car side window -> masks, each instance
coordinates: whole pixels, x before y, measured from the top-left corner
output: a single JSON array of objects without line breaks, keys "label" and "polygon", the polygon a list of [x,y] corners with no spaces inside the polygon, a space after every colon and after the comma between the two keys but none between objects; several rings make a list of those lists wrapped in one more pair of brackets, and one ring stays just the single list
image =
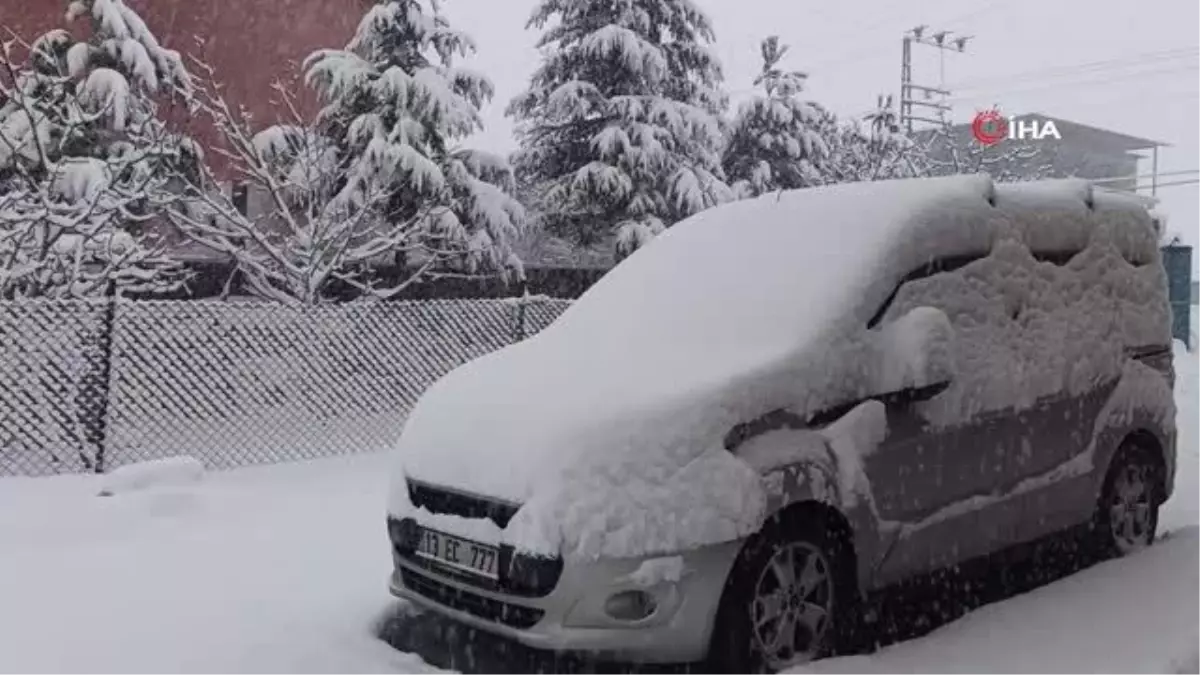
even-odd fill
[{"label": "car side window", "polygon": [[[986,258],[986,254],[955,256],[936,259],[913,270],[904,277],[878,309],[867,324],[868,329],[874,328],[881,323],[895,303],[897,298],[906,286],[942,273],[958,270],[974,262]],[[1037,252],[1033,257],[1039,262],[1047,262],[1060,266],[1066,265],[1079,252],[1072,250]],[[930,302],[932,306],[937,306],[937,302]]]},{"label": "car side window", "polygon": [[870,319],[867,325],[868,329],[874,328],[881,323],[903,288],[907,284],[945,272],[956,270],[984,257],[984,255],[964,255],[935,259],[913,270],[900,281]]},{"label": "car side window", "polygon": [[1026,404],[1039,397],[1052,395],[1062,389],[1063,375],[1056,369],[1053,354],[1070,354],[1069,360],[1079,358],[1073,347],[1055,346],[1065,332],[1053,328],[1077,316],[1093,294],[1068,294],[1066,301],[1058,288],[1076,285],[1079,274],[1075,264],[1107,265],[1107,259],[1078,261],[1070,251],[1032,254],[1019,242],[1006,242],[988,255],[940,261],[924,266],[908,275],[872,320],[882,326],[921,306],[943,310],[955,332],[951,354],[957,372],[946,394],[928,402],[922,414],[949,425]]}]

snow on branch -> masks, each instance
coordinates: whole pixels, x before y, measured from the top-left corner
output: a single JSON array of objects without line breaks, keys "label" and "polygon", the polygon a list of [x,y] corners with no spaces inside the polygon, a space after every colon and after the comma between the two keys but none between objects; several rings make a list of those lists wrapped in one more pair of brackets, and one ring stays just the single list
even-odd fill
[{"label": "snow on branch", "polygon": [[528,24],[544,31],[539,41],[544,57],[527,90],[511,100],[506,113],[515,119],[520,148],[513,159],[525,192],[539,195],[539,220],[550,233],[586,246],[613,241],[618,258],[648,242],[655,234],[693,213],[733,198],[719,157],[724,135],[720,118],[725,102],[719,64],[708,45],[712,40],[711,26],[706,16],[687,0],[634,0],[601,6],[575,0],[541,0]]},{"label": "snow on branch", "polygon": [[784,189],[796,189],[824,183],[831,154],[831,140],[826,138],[824,122],[827,114],[817,103],[800,99],[806,75],[802,72],[781,70],[780,63],[788,48],[780,43],[776,36],[770,36],[761,43],[763,67],[753,84],[763,92],[742,105],[731,124],[722,159],[725,172],[734,183],[733,187],[739,196],[748,197]]},{"label": "snow on branch", "polygon": [[[56,28],[27,43],[12,32],[0,47],[0,298],[33,297],[86,297],[116,290],[164,292],[177,288],[187,280],[183,268],[165,254],[158,205],[176,197],[170,178],[176,173],[189,171],[201,158],[192,141],[170,132],[157,116],[157,107],[149,94],[154,85],[168,79],[183,88],[188,80],[177,72],[159,71],[160,64],[178,64],[170,51],[162,49],[137,15],[117,0],[70,3],[69,18],[90,13],[96,21],[90,42],[75,42],[67,31]],[[112,58],[102,58],[105,43],[116,45]],[[18,45],[29,54],[23,62],[13,56]]]},{"label": "snow on branch", "polygon": [[[502,161],[480,153],[465,152],[439,160],[394,137],[377,133],[384,125],[380,112],[363,115],[356,134],[371,137],[358,155],[326,133],[326,126],[301,116],[287,87],[275,85],[278,110],[286,122],[255,131],[249,118],[225,99],[214,82],[200,80],[195,89],[198,109],[212,120],[224,140],[221,151],[248,190],[263,203],[242,213],[229,195],[211,189],[216,177],[207,173],[198,180],[177,177],[186,185],[186,200],[173,203],[170,219],[189,239],[234,260],[254,295],[290,304],[315,304],[327,299],[335,288],[350,289],[365,298],[389,298],[435,273],[476,273],[482,270],[521,271],[507,253],[505,241],[523,223],[524,213],[495,185],[486,181],[502,169]],[[386,279],[377,270],[388,267]]]},{"label": "snow on branch", "polygon": [[[313,121],[300,118],[285,91],[278,91],[290,125],[252,132],[209,87],[203,104],[233,148],[232,160],[249,184],[268,197],[271,226],[280,237],[253,244],[263,258],[257,263],[245,262],[246,269],[303,302],[313,302],[336,280],[370,295],[393,295],[421,276],[435,272],[522,274],[510,245],[526,216],[512,195],[516,184],[505,161],[457,145],[482,128],[480,108],[494,94],[491,82],[481,74],[455,64],[455,58],[475,51],[469,36],[453,29],[435,4],[417,0],[390,0],[374,4],[366,11],[352,39],[341,49],[318,49],[304,61],[305,80],[325,105]],[[380,261],[405,267],[404,279],[385,288],[371,286],[358,271]],[[268,227],[243,217],[236,226],[245,232]],[[289,265],[303,271],[305,284],[298,284]],[[268,243],[278,250],[268,256]]]},{"label": "snow on branch", "polygon": [[929,175],[930,171],[922,148],[903,132],[890,96],[879,96],[876,110],[862,118],[842,122],[830,113],[823,114],[818,126],[829,150],[829,157],[821,171],[824,183],[841,183],[915,177]]},{"label": "snow on branch", "polygon": [[610,24],[587,35],[580,43],[580,50],[584,56],[595,59],[612,59],[629,70],[647,79],[650,84],[657,82],[666,74],[667,62],[661,50],[631,30],[617,25]]},{"label": "snow on branch", "polygon": [[921,148],[929,173],[935,175],[986,173],[999,182],[1033,180],[1071,174],[1070,167],[1059,166],[1056,148],[1049,144],[1002,141],[992,145],[982,145],[966,129],[945,127],[936,129],[926,135]]},{"label": "snow on branch", "polygon": [[[188,93],[191,87],[191,78],[178,51],[163,47],[139,15],[121,0],[74,0],[68,4],[67,20],[72,21],[85,16],[90,18],[93,35],[91,53],[102,52],[121,65],[121,70],[133,86],[155,94],[166,89]],[[77,51],[76,62],[81,57]]]}]

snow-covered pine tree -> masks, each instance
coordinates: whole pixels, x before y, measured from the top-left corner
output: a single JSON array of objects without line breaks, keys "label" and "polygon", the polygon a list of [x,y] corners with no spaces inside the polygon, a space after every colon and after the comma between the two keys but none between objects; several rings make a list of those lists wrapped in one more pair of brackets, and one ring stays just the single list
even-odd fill
[{"label": "snow-covered pine tree", "polygon": [[[90,21],[90,38],[78,41],[65,29],[50,30],[28,44],[12,37],[0,50],[0,226],[0,298],[40,296],[87,296],[105,293],[113,283],[128,290],[166,290],[182,282],[181,267],[157,251],[144,224],[158,216],[156,208],[173,192],[171,177],[198,163],[200,154],[192,142],[169,132],[157,115],[156,98],[167,92],[189,91],[191,81],[177,53],[162,46],[137,14],[120,0],[78,0],[68,3],[67,22],[82,19]],[[17,59],[18,48],[27,56]]]},{"label": "snow-covered pine tree", "polygon": [[799,100],[807,75],[801,72],[781,70],[780,64],[788,49],[776,36],[770,36],[761,43],[762,71],[754,80],[754,87],[762,87],[762,93],[742,105],[732,123],[722,160],[725,173],[739,197],[750,197],[781,189],[796,189],[823,183],[822,167],[830,152],[819,127],[828,114],[819,104]]},{"label": "snow-covered pine tree", "polygon": [[526,25],[544,31],[537,45],[545,52],[543,62],[533,75],[528,90],[512,100],[507,112],[515,121],[520,147],[513,160],[520,178],[544,191],[546,211],[539,216],[551,232],[588,246],[615,234],[618,257],[628,255],[677,220],[734,197],[720,167],[721,115],[727,105],[719,62],[707,46],[714,38],[710,20],[689,0],[622,0],[600,3],[589,0],[542,0]]},{"label": "snow-covered pine tree", "polygon": [[[172,219],[189,238],[235,259],[252,294],[287,303],[313,304],[326,300],[338,284],[368,298],[394,297],[415,282],[437,275],[474,274],[494,270],[508,277],[524,275],[519,258],[512,251],[512,241],[524,226],[525,211],[512,195],[516,185],[506,160],[455,145],[481,127],[479,109],[493,91],[486,77],[454,65],[454,59],[474,51],[469,37],[452,29],[436,8],[415,0],[385,0],[371,6],[345,49],[316,51],[305,61],[305,78],[325,103],[314,120],[300,113],[288,86],[277,82],[274,88],[280,122],[264,129],[227,100],[211,77],[198,81],[195,100],[221,133],[225,158],[260,204],[247,214],[236,209],[230,195],[210,189],[216,178],[211,173],[189,185],[189,200],[171,212]],[[380,266],[393,268],[388,274],[376,274]]]},{"label": "snow-covered pine tree", "polygon": [[826,183],[840,183],[916,177],[930,174],[921,146],[908,136],[901,127],[890,96],[879,96],[876,109],[862,118],[840,123],[833,115],[827,115],[820,125],[829,149],[829,156],[823,171]]},{"label": "snow-covered pine tree", "polygon": [[368,194],[381,194],[379,218],[412,231],[406,239],[409,257],[425,264],[433,257],[439,269],[450,263],[470,273],[487,268],[521,277],[520,262],[512,252],[511,241],[525,224],[524,209],[513,196],[516,184],[506,159],[457,145],[482,127],[479,108],[493,96],[493,85],[484,75],[456,65],[455,60],[475,53],[474,43],[468,35],[452,28],[434,0],[382,0],[368,9],[351,41],[342,50],[321,50],[311,55],[305,63],[307,82],[317,90],[325,104],[318,117],[318,131],[333,142],[333,159],[344,176],[330,206],[356,208]]}]

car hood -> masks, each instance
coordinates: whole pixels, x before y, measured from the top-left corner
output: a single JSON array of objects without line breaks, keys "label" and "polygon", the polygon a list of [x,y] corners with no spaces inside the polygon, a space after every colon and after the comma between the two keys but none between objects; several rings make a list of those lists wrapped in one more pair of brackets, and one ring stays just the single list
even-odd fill
[{"label": "car hood", "polygon": [[536,337],[477,359],[451,372],[427,391],[409,416],[395,457],[405,475],[416,480],[515,503],[526,503],[541,487],[560,483],[573,473],[590,472],[610,473],[626,470],[672,473],[723,440],[724,434],[746,414],[772,396],[747,391],[760,387],[787,362],[788,350],[764,345],[756,349],[744,344],[727,351],[710,344],[701,349],[682,346],[659,358],[631,363],[617,350],[581,355],[552,341]]}]

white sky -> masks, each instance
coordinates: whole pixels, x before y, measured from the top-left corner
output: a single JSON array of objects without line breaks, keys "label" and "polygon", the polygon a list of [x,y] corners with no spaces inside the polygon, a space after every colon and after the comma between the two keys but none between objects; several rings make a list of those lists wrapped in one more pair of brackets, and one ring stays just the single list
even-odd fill
[{"label": "white sky", "polygon": [[[792,47],[785,66],[810,72],[808,95],[843,115],[861,114],[873,107],[876,95],[898,93],[901,41],[903,31],[920,24],[973,36],[964,53],[945,53],[944,82],[962,101],[955,102],[954,119],[967,122],[977,110],[997,105],[1007,114],[1038,112],[1171,144],[1160,151],[1159,171],[1200,169],[1200,92],[1197,63],[1200,5],[1196,0],[905,0],[825,0],[693,0],[709,13],[718,33],[715,48],[725,68],[726,86],[735,99],[745,95],[760,64],[758,42],[772,32]],[[536,0],[447,0],[443,6],[455,26],[472,34],[480,50],[472,65],[486,73],[496,86],[496,98],[485,111],[486,130],[472,142],[482,148],[506,153],[514,148],[510,122],[502,113],[509,100],[523,89],[540,60],[534,45],[538,33],[523,28]],[[1200,216],[1198,185],[1164,187],[1159,192],[1171,229],[1196,246]],[[942,68],[936,48],[914,47],[914,80],[920,84],[938,86]],[[1194,179],[1198,174],[1163,177],[1160,182]],[[1140,173],[1150,172],[1150,161],[1144,161]]]}]

